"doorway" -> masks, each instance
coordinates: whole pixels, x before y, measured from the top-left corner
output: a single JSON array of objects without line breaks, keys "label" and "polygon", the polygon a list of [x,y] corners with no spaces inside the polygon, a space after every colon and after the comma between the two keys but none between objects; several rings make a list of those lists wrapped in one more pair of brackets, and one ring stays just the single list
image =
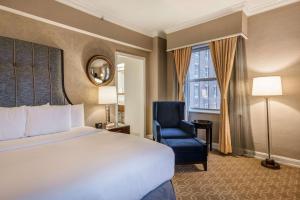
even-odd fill
[{"label": "doorway", "polygon": [[145,99],[145,89],[146,91],[145,82],[145,58],[129,54],[118,52],[116,54],[116,74],[117,96],[118,102],[116,111],[118,122],[124,123],[130,125],[130,134],[132,134],[141,137],[145,137]]}]

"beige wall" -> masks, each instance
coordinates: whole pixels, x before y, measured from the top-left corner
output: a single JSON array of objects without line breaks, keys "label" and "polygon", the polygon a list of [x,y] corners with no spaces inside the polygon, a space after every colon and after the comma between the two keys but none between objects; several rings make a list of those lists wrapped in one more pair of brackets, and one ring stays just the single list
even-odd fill
[{"label": "beige wall", "polygon": [[247,23],[247,19],[245,14],[241,11],[235,13],[201,24],[188,28],[171,33],[167,35],[167,49],[171,49],[180,47],[193,44],[210,40],[234,34],[243,33],[247,36],[247,28],[245,24]]},{"label": "beige wall", "polygon": [[[248,26],[243,25],[243,29],[247,30],[249,39],[246,41],[247,61],[249,73],[249,83],[252,83],[252,78],[258,76],[281,75],[283,83],[283,91],[284,95],[280,97],[273,97],[271,100],[271,128],[272,136],[273,154],[292,158],[296,159],[300,159],[300,69],[300,2],[294,4],[249,17],[248,20]],[[264,99],[250,96],[251,105],[250,106],[254,145],[255,151],[266,152],[266,113]],[[219,116],[215,114],[191,113],[191,119],[206,119],[214,121],[213,136],[213,142],[218,142],[218,121]],[[184,37],[184,32],[182,32],[182,42],[185,37],[188,41],[188,34]],[[170,81],[168,81],[168,88],[172,88]],[[185,45],[190,44],[186,41]],[[167,80],[173,80],[171,77]],[[172,92],[168,91],[168,94]]]},{"label": "beige wall", "polygon": [[0,5],[8,7],[31,14],[37,16],[73,27],[116,40],[147,49],[152,50],[152,38],[120,26],[93,16],[72,8],[60,3],[53,0],[0,0]]},{"label": "beige wall", "polygon": [[[291,5],[250,17],[248,20],[248,34],[249,38],[246,43],[247,57],[250,79],[250,83],[252,83],[252,77],[267,75],[279,75],[282,77],[283,91],[284,96],[271,98],[271,121],[273,154],[285,156],[297,159],[300,159],[300,68],[300,3],[296,3]],[[266,141],[266,124],[264,99],[256,97],[251,97],[251,119],[253,131],[254,144],[256,151],[265,151]]]},{"label": "beige wall", "polygon": [[[86,64],[89,58],[94,55],[99,54],[107,56],[114,62],[115,56],[115,52],[118,51],[132,54],[142,56],[146,58],[146,68],[149,68],[149,53],[102,40],[76,32],[68,30],[20,16],[3,11],[0,11],[0,35],[33,42],[64,49],[65,83],[66,92],[73,104],[81,103],[85,103],[86,125],[94,125],[95,122],[104,121],[105,119],[105,111],[103,106],[97,105],[98,97],[98,87],[95,86],[90,82],[85,73]],[[148,75],[145,79],[149,79]]]},{"label": "beige wall", "polygon": [[159,37],[154,37],[153,40],[153,44],[152,51],[150,54],[150,66],[148,72],[149,77],[148,84],[148,97],[149,95],[148,102],[149,102],[147,108],[147,133],[150,134],[152,133],[152,102],[155,101],[159,100],[163,100],[167,98],[167,78],[166,80],[167,72],[167,59],[166,44],[166,40]]}]

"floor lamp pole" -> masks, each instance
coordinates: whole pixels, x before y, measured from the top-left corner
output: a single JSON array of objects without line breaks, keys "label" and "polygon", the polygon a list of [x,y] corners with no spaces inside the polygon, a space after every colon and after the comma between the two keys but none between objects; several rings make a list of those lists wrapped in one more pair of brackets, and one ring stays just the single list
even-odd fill
[{"label": "floor lamp pole", "polygon": [[269,122],[270,124],[269,117],[269,98],[267,97],[265,98],[266,102],[266,106],[267,118],[267,139],[268,157],[269,161],[271,159],[270,150],[270,126]]},{"label": "floor lamp pole", "polygon": [[262,161],[261,164],[262,166],[273,169],[280,169],[280,165],[279,164],[274,161],[276,160],[271,159],[270,142],[270,127],[269,110],[269,98],[267,97],[265,98],[266,102],[266,106],[267,118],[267,144],[268,154],[268,158]]}]

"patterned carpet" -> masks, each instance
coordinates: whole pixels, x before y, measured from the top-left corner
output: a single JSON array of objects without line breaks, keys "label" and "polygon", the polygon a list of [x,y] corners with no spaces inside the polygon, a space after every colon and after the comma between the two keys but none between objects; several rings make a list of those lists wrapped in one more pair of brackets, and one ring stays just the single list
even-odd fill
[{"label": "patterned carpet", "polygon": [[281,165],[281,170],[272,170],[262,167],[259,160],[252,158],[241,157],[223,156],[216,153],[209,153],[208,172],[203,171],[203,165],[184,165],[176,166],[176,173],[173,182],[176,194],[178,200],[262,200],[300,200],[300,168],[295,168],[287,166]]}]

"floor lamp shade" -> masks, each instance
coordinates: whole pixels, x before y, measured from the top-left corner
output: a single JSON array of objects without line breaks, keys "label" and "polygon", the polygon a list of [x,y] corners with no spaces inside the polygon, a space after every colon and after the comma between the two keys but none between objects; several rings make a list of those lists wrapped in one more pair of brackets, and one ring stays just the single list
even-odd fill
[{"label": "floor lamp shade", "polygon": [[253,79],[252,95],[255,96],[271,96],[282,95],[282,90],[281,77],[279,76],[269,76],[265,77],[257,77]]},{"label": "floor lamp shade", "polygon": [[266,77],[257,77],[253,79],[252,94],[254,96],[261,96],[265,97],[266,107],[267,128],[267,144],[268,158],[262,161],[261,164],[262,166],[273,169],[280,169],[280,165],[279,164],[274,161],[276,160],[271,159],[271,151],[270,136],[270,132],[269,101],[269,97],[272,96],[282,95],[282,90],[281,77],[279,76],[268,76]]},{"label": "floor lamp shade", "polygon": [[117,102],[117,96],[116,87],[114,86],[101,86],[103,87],[99,87],[98,98],[98,103],[101,104],[106,104],[104,105],[112,104],[116,104]]}]

